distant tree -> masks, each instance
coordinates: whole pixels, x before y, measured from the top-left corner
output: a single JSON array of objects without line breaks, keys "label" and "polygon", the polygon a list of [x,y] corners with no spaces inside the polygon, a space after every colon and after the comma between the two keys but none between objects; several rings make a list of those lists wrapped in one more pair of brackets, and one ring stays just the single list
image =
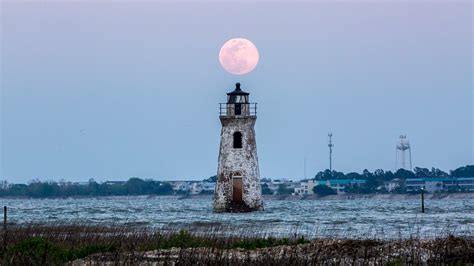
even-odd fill
[{"label": "distant tree", "polygon": [[118,196],[122,195],[126,195],[128,194],[127,190],[126,183],[124,184],[101,184],[101,194],[110,196],[111,195],[118,195]]},{"label": "distant tree", "polygon": [[130,178],[126,183],[127,194],[132,195],[140,195],[147,194],[147,192],[151,192],[151,188],[147,183],[147,182],[139,178],[133,177],[134,178]]},{"label": "distant tree", "polygon": [[205,182],[217,182],[217,177],[218,176],[214,175],[208,178],[203,180]]},{"label": "distant tree", "polygon": [[294,191],[294,190],[289,188],[284,184],[280,184],[277,191],[279,195],[288,195],[293,193]]},{"label": "distant tree", "polygon": [[411,171],[403,169],[399,169],[394,173],[394,177],[403,180],[410,178],[414,178],[416,177],[414,173]]},{"label": "distant tree", "polygon": [[434,168],[434,166],[431,170],[431,176],[434,177],[448,177],[449,175],[445,172],[437,168]]},{"label": "distant tree", "polygon": [[29,180],[27,184],[29,185],[30,184],[36,183],[40,183],[42,182],[38,179],[40,178],[34,178],[30,180],[30,182]]},{"label": "distant tree", "polygon": [[324,180],[331,179],[332,177],[331,173],[329,169],[324,170],[326,171],[321,171],[316,174],[314,178],[314,179],[319,180]]},{"label": "distant tree", "polygon": [[318,185],[313,188],[313,192],[319,196],[323,197],[326,196],[330,195],[334,195],[338,194],[331,188],[325,185]]},{"label": "distant tree", "polygon": [[366,185],[369,190],[373,191],[377,190],[376,189],[380,184],[377,179],[375,175],[370,172],[369,170],[365,169],[364,169],[362,174],[362,178],[366,180]]},{"label": "distant tree", "polygon": [[58,196],[59,186],[55,183],[51,183],[43,182],[45,183],[40,182],[36,182],[30,184],[27,189],[28,196],[40,198],[43,197],[51,197]]},{"label": "distant tree", "polygon": [[365,169],[364,169],[362,173],[362,175],[365,179],[366,178],[373,176],[373,175],[369,170]]},{"label": "distant tree", "polygon": [[385,174],[384,179],[385,181],[389,181],[395,179],[395,178],[394,174],[390,171],[386,171]]},{"label": "distant tree", "polygon": [[[375,189],[379,192],[383,192],[384,190],[384,182],[394,179],[394,177],[393,173],[389,171],[385,172],[385,171],[381,169],[378,169],[374,171],[372,180],[370,181],[369,186],[370,188]],[[366,190],[362,190],[360,191],[364,191]]]},{"label": "distant tree", "polygon": [[338,179],[344,179],[346,178],[343,172],[340,172],[333,170],[326,169],[325,171],[319,172],[315,175],[314,179],[319,180]]},{"label": "distant tree", "polygon": [[[159,182],[159,188],[158,186],[157,194],[162,195],[169,195],[173,194],[173,188],[171,184],[165,182],[161,182],[160,184]],[[212,195],[212,192],[211,193]]]},{"label": "distant tree", "polygon": [[28,194],[28,185],[24,184],[14,184],[10,189],[10,195],[26,196],[30,196]]},{"label": "distant tree", "polygon": [[352,179],[350,180],[358,179],[362,179],[362,177],[359,173],[353,172],[349,172],[351,173],[346,174],[346,179]]},{"label": "distant tree", "polygon": [[[101,190],[101,186],[96,182],[95,181],[94,179],[90,179],[86,188],[87,195],[94,196],[100,195]],[[79,193],[77,194],[81,194],[83,193]],[[78,190],[76,193],[79,192]]]},{"label": "distant tree", "polygon": [[346,177],[344,173],[342,172],[340,172],[333,170],[331,173],[333,179],[345,179]]},{"label": "distant tree", "polygon": [[445,172],[437,168],[432,167],[430,171],[428,168],[424,168],[416,167],[414,169],[415,176],[419,178],[432,177],[448,177],[449,175]]},{"label": "distant tree", "polygon": [[264,183],[264,185],[263,183],[261,187],[262,193],[262,194],[267,195],[272,195],[273,193],[273,191],[269,188],[268,184]]},{"label": "distant tree", "polygon": [[450,176],[455,177],[474,177],[474,165],[465,165],[467,166],[460,167],[454,170],[450,171]]},{"label": "distant tree", "polygon": [[424,168],[416,167],[412,170],[414,170],[415,176],[415,177],[422,178],[427,177],[431,177],[431,174],[429,169],[428,168]]},{"label": "distant tree", "polygon": [[373,175],[377,177],[382,177],[382,179],[385,175],[385,173],[383,169],[376,169],[373,174]]},{"label": "distant tree", "polygon": [[63,178],[62,178],[58,181],[58,185],[62,187],[66,185],[67,183],[65,179]]}]

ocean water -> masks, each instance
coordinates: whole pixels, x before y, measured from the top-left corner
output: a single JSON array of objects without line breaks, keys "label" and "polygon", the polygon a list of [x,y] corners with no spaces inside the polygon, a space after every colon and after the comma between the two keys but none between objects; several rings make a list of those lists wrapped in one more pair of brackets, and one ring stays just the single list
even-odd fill
[{"label": "ocean water", "polygon": [[474,199],[433,199],[425,201],[425,214],[420,213],[420,200],[386,200],[366,199],[344,200],[265,200],[265,211],[246,213],[225,213],[217,214],[212,212],[212,197],[181,199],[174,197],[152,196],[131,196],[129,197],[76,198],[62,199],[10,199],[0,198],[0,205],[5,205],[9,207],[8,219],[11,224],[24,225],[33,223],[48,224],[62,224],[73,223],[105,225],[124,225],[132,227],[149,227],[167,230],[184,229],[199,232],[219,234],[237,234],[285,236],[303,235],[307,237],[394,238],[423,237],[428,238],[442,236],[448,234],[474,236]]}]

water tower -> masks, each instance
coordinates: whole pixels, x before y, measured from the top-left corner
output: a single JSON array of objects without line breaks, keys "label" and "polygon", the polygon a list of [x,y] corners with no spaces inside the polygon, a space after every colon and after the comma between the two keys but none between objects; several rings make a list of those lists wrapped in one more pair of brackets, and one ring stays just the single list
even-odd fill
[{"label": "water tower", "polygon": [[[410,144],[406,136],[407,135],[400,135],[399,140],[399,141],[396,146],[396,154],[395,167],[397,171],[399,169],[412,170],[412,165],[411,148]],[[408,150],[409,160],[409,169],[406,168],[406,153]],[[398,162],[399,152],[400,154],[400,164],[399,166]]]}]

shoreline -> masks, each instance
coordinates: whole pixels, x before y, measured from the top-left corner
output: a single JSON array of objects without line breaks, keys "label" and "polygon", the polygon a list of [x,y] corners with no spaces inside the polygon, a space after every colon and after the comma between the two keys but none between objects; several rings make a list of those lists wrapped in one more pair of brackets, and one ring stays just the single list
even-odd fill
[{"label": "shoreline", "polygon": [[[323,197],[320,197],[314,194],[313,195],[297,196],[290,195],[288,196],[268,195],[270,196],[264,198],[272,200],[358,200],[362,199],[385,200],[402,200],[419,199],[421,194],[349,194],[331,195]],[[425,194],[425,200],[457,199],[474,199],[474,193],[438,193],[434,194]]]},{"label": "shoreline", "polygon": [[[315,194],[309,195],[262,195],[264,200],[359,200],[363,199],[382,200],[404,200],[419,199],[421,194],[380,194],[374,193],[372,194],[348,194],[332,195],[321,197]],[[135,197],[158,198],[183,200],[188,199],[212,199],[214,195],[206,194],[191,194],[189,195],[119,195],[97,196],[80,196],[58,197],[28,197],[20,196],[16,197],[14,196],[0,197],[0,199],[33,199],[37,200],[78,199],[102,199],[122,197]],[[474,193],[465,192],[467,193],[443,193],[425,194],[425,200],[440,200],[449,199],[470,200],[474,200]]]},{"label": "shoreline", "polygon": [[[299,196],[293,195],[263,195],[263,200],[332,200],[360,200],[364,199],[377,200],[404,200],[419,199],[421,194],[349,194],[331,195],[323,197],[320,197],[314,194],[310,195]],[[425,194],[425,200],[440,200],[449,199],[470,200],[474,200],[474,193],[438,193],[434,194]],[[205,199],[207,198],[212,199],[212,195],[184,195],[182,196],[177,196],[178,199]]]}]

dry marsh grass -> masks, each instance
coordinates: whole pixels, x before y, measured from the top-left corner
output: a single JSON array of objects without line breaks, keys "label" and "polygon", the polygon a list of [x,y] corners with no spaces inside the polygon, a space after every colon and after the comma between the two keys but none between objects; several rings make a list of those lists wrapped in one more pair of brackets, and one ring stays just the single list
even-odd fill
[{"label": "dry marsh grass", "polygon": [[91,226],[75,224],[46,226],[42,225],[16,226],[8,229],[6,241],[7,246],[3,248],[4,238],[3,230],[0,239],[1,250],[0,255],[2,265],[98,265],[107,263],[115,265],[194,265],[198,264],[211,265],[318,265],[322,264],[353,265],[394,265],[417,264],[439,265],[446,264],[469,264],[474,262],[474,239],[469,237],[457,237],[450,235],[430,239],[414,238],[392,240],[376,238],[372,239],[312,238],[296,234],[292,237],[274,237],[262,235],[257,232],[249,232],[242,236],[219,234],[219,227],[199,232],[180,231],[145,228],[133,228],[122,226]]}]

